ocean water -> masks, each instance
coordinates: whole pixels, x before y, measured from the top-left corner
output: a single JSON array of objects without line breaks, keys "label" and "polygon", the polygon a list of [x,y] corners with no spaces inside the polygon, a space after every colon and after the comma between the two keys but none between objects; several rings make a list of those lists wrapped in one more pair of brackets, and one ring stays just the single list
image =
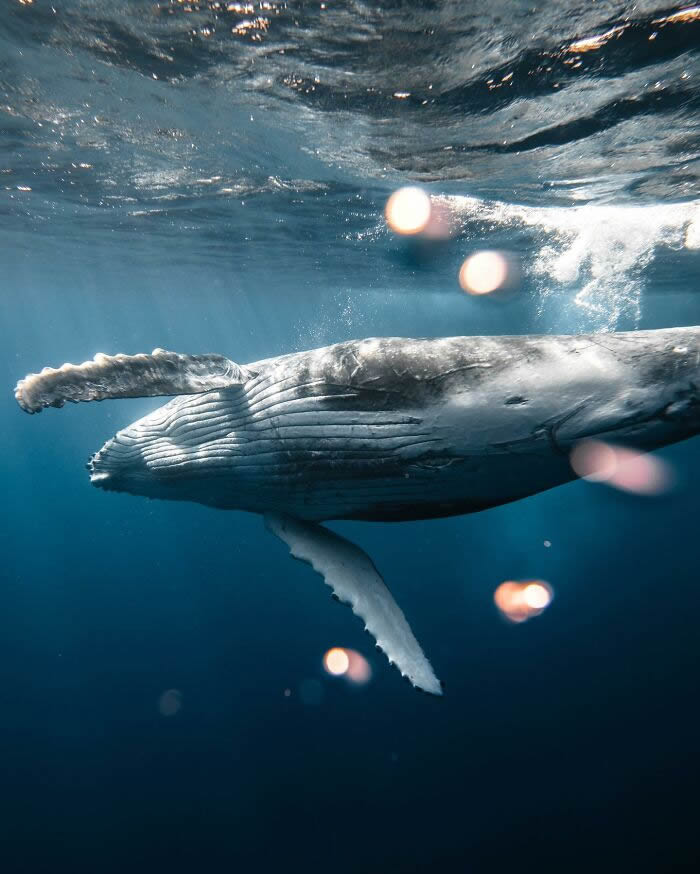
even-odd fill
[{"label": "ocean water", "polygon": [[[186,353],[220,353],[239,363],[359,337],[599,332],[700,324],[700,9],[656,2],[278,2],[248,3],[111,0],[5,0],[0,11],[0,356],[2,433],[0,555],[0,870],[5,874],[145,871],[464,872],[668,872],[697,870],[699,596],[697,580],[698,438],[657,453],[674,472],[674,488],[649,497],[583,481],[473,516],[402,524],[333,523],[370,552],[447,689],[439,700],[410,689],[309,567],[294,561],[256,516],[100,492],[91,486],[83,464],[114,432],[159,405],[157,398],[79,405],[29,418],[18,409],[11,390],[26,373],[107,352],[139,353],[158,346]],[[383,218],[387,197],[405,185],[421,185],[449,218],[449,235],[439,240],[393,234]],[[518,278],[506,298],[466,295],[456,280],[463,260],[481,248],[506,251]],[[503,580],[546,579],[556,596],[544,614],[521,624],[506,623],[494,607],[493,592]],[[325,672],[322,655],[335,645],[358,651],[370,662],[371,681],[359,686]]]}]

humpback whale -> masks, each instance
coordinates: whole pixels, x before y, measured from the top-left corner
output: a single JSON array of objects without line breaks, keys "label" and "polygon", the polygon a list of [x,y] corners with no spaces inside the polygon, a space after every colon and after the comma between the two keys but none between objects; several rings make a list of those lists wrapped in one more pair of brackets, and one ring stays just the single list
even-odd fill
[{"label": "humpback whale", "polygon": [[92,360],[31,374],[17,384],[15,395],[21,408],[30,413],[72,402],[132,397],[176,395],[168,403],[117,433],[87,463],[94,486],[154,498],[193,501],[217,508],[243,510],[263,515],[268,529],[286,543],[294,557],[310,563],[340,600],[350,605],[388,658],[415,687],[439,696],[442,687],[402,612],[364,550],[320,524],[328,520],[402,521],[465,514],[514,501],[575,479],[568,455],[579,440],[596,437],[647,452],[700,432],[700,326],[599,335],[460,337],[434,339],[378,338],[351,341],[239,365],[220,355],[182,355],[156,348],[150,355],[98,355]]}]

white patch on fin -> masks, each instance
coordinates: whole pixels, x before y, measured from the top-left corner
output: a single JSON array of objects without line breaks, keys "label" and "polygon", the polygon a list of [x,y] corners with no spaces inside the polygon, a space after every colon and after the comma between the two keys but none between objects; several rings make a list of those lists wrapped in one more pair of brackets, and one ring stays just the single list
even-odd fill
[{"label": "white patch on fin", "polygon": [[287,544],[293,557],[307,562],[321,575],[339,599],[351,606],[353,612],[364,620],[366,629],[371,633],[392,664],[416,687],[435,695],[442,695],[442,688],[403,614],[368,555],[356,545],[335,533],[316,523],[301,520],[282,514],[272,513],[265,516],[266,527]]}]

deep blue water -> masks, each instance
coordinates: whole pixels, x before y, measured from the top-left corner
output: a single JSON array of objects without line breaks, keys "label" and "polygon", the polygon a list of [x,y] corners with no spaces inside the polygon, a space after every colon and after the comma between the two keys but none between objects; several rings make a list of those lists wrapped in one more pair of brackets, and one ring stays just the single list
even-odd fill
[{"label": "deep blue water", "polygon": [[[16,380],[46,365],[83,361],[98,352],[218,352],[240,363],[355,337],[600,331],[700,324],[699,11],[654,3],[417,3],[212,3],[7,0],[0,14],[0,354],[2,435],[0,555],[0,867],[9,874],[133,871],[654,872],[697,870],[698,676],[697,496],[700,485],[697,438],[658,453],[675,470],[676,486],[663,496],[640,497],[582,481],[475,516],[395,525],[333,523],[373,556],[447,689],[441,700],[416,693],[391,669],[347,609],[332,602],[320,579],[266,532],[259,517],[99,492],[90,485],[83,464],[114,432],[160,404],[154,399],[80,405],[26,417],[11,396]],[[382,219],[386,198],[402,184],[422,184],[450,211],[453,235],[441,242],[396,238]],[[504,300],[470,298],[455,279],[464,257],[481,248],[505,249],[520,266],[518,287]],[[504,623],[493,604],[493,591],[503,579],[547,579],[556,596],[546,613],[520,626]],[[359,689],[324,673],[321,658],[332,645],[354,648],[371,661],[372,681]],[[181,709],[170,717],[159,712],[161,695],[175,688]]]}]

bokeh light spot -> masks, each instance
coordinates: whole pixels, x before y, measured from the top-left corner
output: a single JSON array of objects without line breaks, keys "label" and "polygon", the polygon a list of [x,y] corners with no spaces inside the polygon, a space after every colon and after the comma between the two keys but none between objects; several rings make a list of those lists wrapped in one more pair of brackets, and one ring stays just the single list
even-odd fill
[{"label": "bokeh light spot", "polygon": [[343,648],[335,647],[327,651],[323,658],[323,663],[325,668],[328,673],[334,676],[340,676],[347,673],[350,664],[350,660],[347,652]]},{"label": "bokeh light spot", "polygon": [[523,582],[507,581],[498,586],[494,593],[494,602],[504,617],[515,623],[520,623],[540,614],[549,606],[553,598],[553,590],[549,584],[540,580],[532,580]]},{"label": "bokeh light spot", "polygon": [[613,476],[617,468],[617,464],[615,450],[610,446],[600,441],[586,440],[576,445],[570,455],[570,463],[575,473],[582,478],[594,482],[605,482]]},{"label": "bokeh light spot", "polygon": [[459,272],[459,283],[463,290],[474,295],[482,295],[491,293],[504,287],[509,280],[511,271],[509,261],[502,253],[495,251],[481,251],[469,256],[463,263]]},{"label": "bokeh light spot", "polygon": [[385,207],[385,216],[388,226],[396,233],[403,235],[414,235],[422,232],[428,225],[431,215],[431,201],[429,195],[419,187],[405,187],[399,189],[390,196]]},{"label": "bokeh light spot", "polygon": [[169,717],[176,715],[180,710],[182,706],[182,693],[176,689],[169,689],[162,693],[158,700],[158,710],[162,716]]},{"label": "bokeh light spot", "polygon": [[551,594],[548,588],[541,583],[534,582],[525,586],[522,593],[523,598],[527,606],[539,610],[545,609],[549,604],[551,600]]},{"label": "bokeh light spot", "polygon": [[350,683],[357,686],[365,685],[370,681],[372,674],[371,666],[366,658],[360,653],[351,649],[340,647],[333,647],[326,652],[323,657],[323,665],[326,672],[335,677],[343,677]]},{"label": "bokeh light spot", "polygon": [[670,467],[656,456],[638,452],[624,447],[614,446],[595,440],[585,440],[576,445],[570,455],[570,463],[575,473],[584,480],[595,482],[602,482],[624,491],[642,495],[658,494],[667,490],[671,487],[673,479]]},{"label": "bokeh light spot", "polygon": [[364,685],[370,681],[372,672],[370,665],[366,658],[359,652],[352,650],[345,650],[349,660],[349,664],[346,674],[347,679],[357,685]]}]

